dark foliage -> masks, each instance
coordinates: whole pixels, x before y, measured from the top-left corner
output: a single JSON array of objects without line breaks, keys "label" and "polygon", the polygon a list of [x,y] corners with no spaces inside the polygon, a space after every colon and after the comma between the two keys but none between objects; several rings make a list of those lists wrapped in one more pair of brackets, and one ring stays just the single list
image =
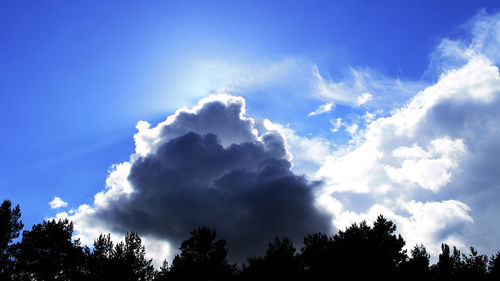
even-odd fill
[{"label": "dark foliage", "polygon": [[453,247],[453,253],[451,253],[450,247],[446,244],[442,244],[441,249],[441,253],[437,264],[431,267],[431,273],[434,280],[478,280],[478,281],[491,279],[492,280],[498,280],[493,278],[492,269],[488,270],[488,257],[484,255],[479,255],[475,249],[471,246],[469,255],[462,254],[456,247]]},{"label": "dark foliage", "polygon": [[411,257],[407,260],[402,263],[399,269],[400,276],[404,276],[408,280],[429,280],[430,276],[429,266],[430,260],[430,256],[427,252],[426,248],[422,245],[416,245],[411,251]]},{"label": "dark foliage", "polygon": [[383,216],[379,216],[372,227],[368,226],[363,220],[359,225],[353,224],[344,231],[339,231],[339,233],[333,237],[331,251],[329,258],[336,267],[342,276],[351,276],[354,280],[372,278],[387,280],[397,279],[397,269],[402,264],[406,257],[406,253],[403,249],[405,242],[403,237],[395,235],[396,227],[391,221],[387,221]]},{"label": "dark foliage", "polygon": [[14,280],[15,267],[15,262],[13,258],[15,248],[12,244],[12,240],[17,238],[24,225],[20,220],[21,214],[19,205],[13,208],[9,200],[4,200],[0,207],[0,280]]},{"label": "dark foliage", "polygon": [[235,271],[235,266],[229,264],[226,257],[228,251],[225,247],[225,240],[216,240],[216,232],[205,227],[196,229],[191,232],[191,237],[183,242],[180,247],[181,253],[175,257],[168,271],[164,268],[159,275],[166,280],[230,280]]},{"label": "dark foliage", "polygon": [[100,235],[98,239],[94,241],[94,249],[89,255],[89,279],[94,280],[118,280],[131,281],[136,280],[141,281],[152,280],[154,276],[154,269],[152,265],[152,261],[145,258],[145,249],[138,234],[134,232],[126,233],[125,241],[114,245],[109,235]]},{"label": "dark foliage", "polygon": [[190,237],[181,244],[180,251],[170,266],[166,260],[158,271],[154,271],[151,260],[145,258],[146,252],[138,233],[133,232],[127,233],[124,241],[114,244],[109,234],[99,236],[94,242],[92,250],[81,246],[78,240],[73,240],[73,224],[67,220],[50,220],[33,226],[31,230],[24,230],[21,242],[13,243],[23,227],[19,205],[13,208],[10,201],[5,200],[0,207],[0,280],[47,280],[116,280],[131,281],[212,280],[326,280],[338,279],[359,280],[433,280],[437,281],[488,280],[500,280],[500,252],[490,258],[480,254],[471,246],[469,255],[463,254],[456,248],[443,243],[437,263],[429,267],[430,256],[423,245],[416,245],[410,252],[410,257],[403,249],[405,242],[401,236],[396,234],[396,225],[380,215],[371,227],[365,222],[354,224],[332,236],[322,233],[309,234],[304,238],[302,248],[298,252],[289,237],[277,237],[269,244],[263,256],[250,257],[240,268],[228,262],[225,240],[217,239],[215,230],[204,227],[193,230]]},{"label": "dark foliage", "polygon": [[115,263],[113,262],[114,256],[114,247],[109,234],[105,235],[101,234],[94,242],[93,252],[89,254],[89,275],[90,279],[98,281],[105,280],[111,280],[114,275],[115,270]]},{"label": "dark foliage", "polygon": [[73,224],[67,220],[50,220],[33,226],[31,231],[23,231],[22,240],[18,247],[16,255],[18,270],[18,280],[41,280],[45,281],[54,280],[83,280],[83,275],[85,264],[85,255],[83,250],[78,241],[72,241]]},{"label": "dark foliage", "polygon": [[301,264],[302,270],[308,273],[309,276],[313,279],[318,279],[323,276],[327,276],[331,269],[331,262],[333,239],[325,234],[321,233],[317,233],[308,235],[304,239],[304,244],[301,250],[299,257]]},{"label": "dark foliage", "polygon": [[490,280],[500,280],[500,251],[495,255],[497,256],[492,256],[489,263],[489,270],[488,268]]},{"label": "dark foliage", "polygon": [[299,260],[298,256],[296,254],[296,249],[293,245],[292,241],[287,237],[280,238],[276,237],[274,241],[269,244],[264,257],[253,257],[248,259],[248,266],[243,266],[242,279],[247,280],[263,280],[269,278],[273,280],[293,280],[297,279],[300,273]]}]

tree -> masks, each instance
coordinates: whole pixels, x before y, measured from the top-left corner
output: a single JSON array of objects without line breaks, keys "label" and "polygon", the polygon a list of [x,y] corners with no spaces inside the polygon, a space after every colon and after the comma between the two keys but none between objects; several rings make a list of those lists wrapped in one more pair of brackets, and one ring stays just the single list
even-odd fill
[{"label": "tree", "polygon": [[[121,242],[115,245],[115,247],[111,257],[110,268],[112,269],[113,279],[127,281],[146,281],[154,279],[154,269],[152,265],[152,260],[145,257],[146,251],[138,234],[134,232],[126,233],[125,242]],[[105,244],[109,243],[105,241],[103,247],[108,247]]]},{"label": "tree", "polygon": [[409,260],[404,262],[401,266],[400,269],[401,276],[408,280],[427,280],[430,278],[429,271],[429,266],[430,256],[427,252],[426,248],[422,245],[416,245],[411,251],[411,256]]},{"label": "tree", "polygon": [[371,231],[370,232],[369,239],[377,255],[373,262],[377,265],[378,269],[382,274],[393,273],[396,268],[406,259],[406,253],[403,249],[405,242],[401,235],[395,235],[396,225],[391,221],[386,220],[382,215],[379,215],[374,223]]},{"label": "tree", "polygon": [[13,208],[11,202],[8,200],[4,200],[0,207],[0,280],[13,280],[15,262],[13,256],[14,248],[12,244],[12,240],[17,238],[24,225],[20,220],[21,214],[19,205]]},{"label": "tree", "polygon": [[243,268],[243,277],[247,280],[263,280],[267,279],[280,280],[295,280],[299,278],[300,270],[298,258],[295,253],[297,249],[293,246],[293,242],[287,237],[280,238],[276,237],[274,241],[269,244],[264,257],[254,257],[248,259],[249,264]]},{"label": "tree", "polygon": [[440,280],[446,281],[455,279],[457,274],[461,269],[462,265],[461,254],[459,250],[455,247],[453,247],[453,254],[451,254],[450,247],[446,244],[441,244],[441,252],[438,258],[437,264],[432,266],[431,269],[433,275],[435,279]]},{"label": "tree", "polygon": [[500,251],[495,255],[497,256],[492,256],[489,262],[488,272],[489,274],[489,280],[500,280]]},{"label": "tree", "polygon": [[264,259],[269,265],[271,269],[271,275],[278,278],[289,279],[295,277],[299,272],[298,260],[295,254],[296,253],[296,249],[293,244],[293,242],[286,236],[280,239],[276,237],[273,243],[269,243]]},{"label": "tree", "polygon": [[55,280],[83,280],[84,276],[85,255],[78,241],[72,241],[73,224],[66,219],[55,221],[57,220],[44,221],[43,223],[34,225],[30,231],[24,231],[21,243],[19,245],[17,256],[20,279],[25,280],[42,280],[46,281]]},{"label": "tree", "polygon": [[359,224],[353,224],[344,231],[340,231],[333,237],[332,246],[332,263],[338,271],[343,273],[343,276],[349,276],[353,279],[364,279],[368,278],[389,280],[396,278],[397,267],[406,259],[406,254],[403,249],[405,242],[401,235],[395,235],[396,225],[390,221],[386,220],[383,216],[379,216],[374,223],[372,228],[364,221]]},{"label": "tree", "polygon": [[156,273],[155,276],[154,281],[165,281],[169,280],[168,277],[169,273],[169,269],[168,262],[165,260],[164,260],[161,267],[160,268]]},{"label": "tree", "polygon": [[462,264],[461,271],[459,272],[461,280],[486,280],[488,267],[488,257],[485,255],[479,255],[477,251],[472,247],[470,247],[470,252],[469,256],[463,255],[463,260]]},{"label": "tree", "polygon": [[97,281],[106,280],[111,280],[114,275],[113,262],[113,254],[114,246],[109,234],[107,235],[101,234],[98,239],[94,240],[93,249],[92,253],[89,254],[89,267],[90,279]]},{"label": "tree", "polygon": [[322,276],[326,276],[331,269],[329,264],[330,260],[332,239],[323,233],[308,234],[304,239],[304,244],[301,250],[300,254],[299,259],[305,272],[310,279],[318,279]]},{"label": "tree", "polygon": [[226,257],[228,251],[225,247],[225,240],[216,240],[216,231],[211,231],[209,228],[203,227],[192,230],[190,238],[182,242],[180,249],[181,253],[175,257],[168,273],[168,277],[173,280],[226,280],[232,277],[235,270],[235,266],[229,264]]}]

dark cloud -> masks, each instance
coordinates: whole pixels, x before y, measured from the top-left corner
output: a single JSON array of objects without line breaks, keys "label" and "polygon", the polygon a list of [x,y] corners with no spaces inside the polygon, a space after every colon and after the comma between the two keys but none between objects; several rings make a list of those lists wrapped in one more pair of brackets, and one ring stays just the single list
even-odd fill
[{"label": "dark cloud", "polygon": [[[178,247],[181,241],[187,238],[192,229],[201,226],[207,226],[216,229],[219,237],[227,239],[230,258],[235,261],[244,261],[246,257],[263,254],[267,245],[276,235],[287,235],[299,243],[308,232],[331,232],[331,217],[316,208],[313,193],[319,182],[309,182],[304,178],[291,172],[284,140],[280,134],[275,132],[267,132],[259,138],[252,137],[249,121],[240,119],[241,108],[228,106],[215,102],[205,104],[198,112],[178,115],[174,123],[176,128],[182,128],[188,132],[176,137],[172,138],[157,147],[156,151],[137,158],[133,161],[128,179],[134,189],[133,193],[115,200],[105,208],[97,209],[95,216],[103,221],[115,231],[122,232],[131,230],[165,239],[173,243],[174,248]],[[237,135],[245,137],[248,141],[223,146],[219,136],[211,132],[221,132],[227,143],[230,128],[241,129]],[[172,126],[163,128],[163,136],[172,134]],[[214,118],[201,120],[201,116]],[[200,123],[204,123],[204,129],[200,129]]]}]

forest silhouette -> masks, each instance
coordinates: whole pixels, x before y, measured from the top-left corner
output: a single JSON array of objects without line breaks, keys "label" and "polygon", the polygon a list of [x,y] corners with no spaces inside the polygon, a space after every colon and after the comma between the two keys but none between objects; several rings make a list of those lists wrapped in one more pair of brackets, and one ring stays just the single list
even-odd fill
[{"label": "forest silhouette", "polygon": [[82,246],[78,239],[73,239],[73,223],[67,220],[50,220],[34,225],[30,230],[20,231],[24,228],[19,205],[13,207],[9,200],[4,200],[0,207],[0,281],[21,280],[124,280],[149,280],[331,280],[500,280],[500,252],[491,257],[479,254],[472,246],[468,254],[461,253],[457,248],[442,243],[437,263],[430,266],[430,256],[423,245],[417,245],[408,253],[404,250],[405,242],[402,236],[396,234],[396,225],[381,215],[370,226],[365,221],[352,225],[332,236],[322,233],[313,233],[304,237],[302,249],[297,249],[288,237],[277,237],[269,243],[263,256],[249,257],[247,263],[239,265],[231,263],[227,258],[228,251],[225,240],[217,238],[215,230],[204,227],[195,228],[180,246],[179,251],[170,265],[166,260],[158,270],[154,269],[151,259],[146,258],[146,251],[139,235],[134,232],[126,233],[124,241],[113,242],[109,234],[101,234],[94,242],[93,247]]}]

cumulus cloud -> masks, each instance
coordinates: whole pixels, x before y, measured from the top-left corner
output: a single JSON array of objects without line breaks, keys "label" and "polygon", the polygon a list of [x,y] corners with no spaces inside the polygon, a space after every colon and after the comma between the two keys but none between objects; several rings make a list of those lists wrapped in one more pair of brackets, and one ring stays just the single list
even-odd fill
[{"label": "cumulus cloud", "polygon": [[[492,220],[500,211],[497,199],[500,195],[500,186],[498,179],[500,163],[499,129],[500,119],[500,81],[498,65],[498,48],[500,24],[500,14],[489,15],[482,11],[464,26],[471,35],[469,41],[446,38],[438,46],[431,56],[430,70],[440,72],[438,81],[419,92],[404,105],[384,115],[375,111],[362,117],[368,124],[356,134],[358,141],[354,142],[341,154],[337,153],[329,156],[315,175],[326,182],[323,192],[318,197],[318,202],[333,215],[335,227],[340,228],[363,219],[371,222],[380,213],[395,221],[407,241],[408,249],[417,243],[425,243],[435,260],[440,250],[439,245],[443,242],[465,248],[472,245],[487,254],[493,254],[500,246],[497,238],[500,234],[500,225]],[[332,91],[341,86],[348,90],[347,83],[329,87]],[[354,92],[361,93],[361,89],[354,87]]]},{"label": "cumulus cloud", "polygon": [[[117,234],[132,230],[153,238],[150,243],[158,243],[163,239],[168,240],[175,249],[194,227],[207,226],[216,229],[220,237],[226,238],[232,260],[243,261],[249,256],[262,254],[268,242],[276,235],[287,235],[299,243],[306,233],[321,231],[331,232],[331,217],[317,208],[314,198],[314,191],[320,186],[320,182],[312,182],[291,172],[291,157],[283,134],[276,130],[266,130],[260,133],[255,129],[254,120],[245,116],[245,102],[243,98],[226,95],[216,95],[203,100],[193,109],[183,108],[153,128],[145,122],[138,122],[138,132],[135,136],[136,153],[131,156],[131,160],[113,167],[107,179],[107,189],[97,194],[93,206],[82,206],[71,216],[80,235],[95,236],[97,231],[107,230]],[[91,220],[95,226],[89,230],[85,228]]]},{"label": "cumulus cloud", "polygon": [[324,192],[318,199],[333,215],[336,227],[341,228],[361,218],[370,219],[381,212],[400,225],[400,230],[409,242],[424,242],[436,257],[441,242],[449,242],[459,246],[475,245],[488,253],[493,241],[472,234],[479,229],[500,234],[500,226],[491,227],[486,221],[489,217],[478,210],[500,211],[488,198],[497,198],[500,188],[498,184],[499,150],[496,140],[500,137],[499,123],[500,115],[494,108],[500,107],[500,81],[498,69],[483,55],[476,55],[464,66],[443,74],[437,83],[420,92],[403,107],[394,111],[391,115],[373,120],[362,132],[362,141],[344,155],[328,157],[323,166],[318,170],[317,177],[326,181]]},{"label": "cumulus cloud", "polygon": [[59,197],[55,196],[51,202],[49,202],[50,208],[52,209],[56,209],[69,206],[68,205],[68,203],[64,201]]},{"label": "cumulus cloud", "polygon": [[411,147],[401,146],[392,151],[393,157],[403,159],[402,164],[400,168],[389,166],[384,167],[389,178],[394,182],[402,184],[406,183],[413,184],[417,184],[422,188],[431,190],[437,192],[439,188],[449,183],[452,175],[450,171],[458,166],[457,160],[465,153],[465,147],[462,139],[452,140],[448,138],[432,140],[429,144],[429,149],[426,151],[416,144]]}]

